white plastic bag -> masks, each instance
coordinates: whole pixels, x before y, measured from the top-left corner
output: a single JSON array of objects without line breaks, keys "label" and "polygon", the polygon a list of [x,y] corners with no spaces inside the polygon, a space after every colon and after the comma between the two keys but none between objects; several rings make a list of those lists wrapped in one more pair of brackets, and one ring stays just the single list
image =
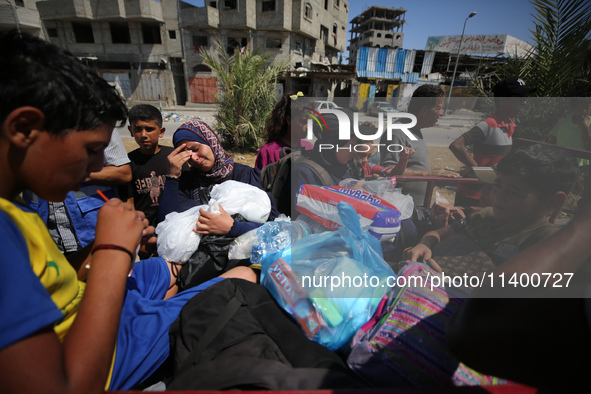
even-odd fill
[{"label": "white plastic bag", "polygon": [[252,222],[262,223],[266,222],[271,211],[271,202],[266,192],[254,186],[241,182],[229,180],[214,186],[210,194],[211,198],[216,200],[223,208],[227,212],[231,215],[238,213],[242,215],[247,221]]},{"label": "white plastic bag", "polygon": [[156,234],[158,235],[157,244],[158,255],[168,261],[179,263],[187,262],[190,257],[198,248],[201,236],[193,231],[200,215],[199,210],[202,208],[207,210],[208,205],[200,205],[183,212],[172,212],[165,216],[165,220],[156,226]]},{"label": "white plastic bag", "polygon": [[339,182],[339,186],[347,187],[366,191],[385,200],[395,206],[401,212],[401,221],[412,217],[414,210],[414,203],[412,196],[403,194],[400,188],[396,188],[396,182],[395,178],[390,178],[381,180],[369,181],[358,180],[350,178],[348,178]]}]

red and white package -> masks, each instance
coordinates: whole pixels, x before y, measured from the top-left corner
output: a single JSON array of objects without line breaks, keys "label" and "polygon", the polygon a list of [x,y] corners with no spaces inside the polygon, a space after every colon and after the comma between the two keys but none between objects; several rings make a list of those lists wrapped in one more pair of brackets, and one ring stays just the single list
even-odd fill
[{"label": "red and white package", "polygon": [[380,240],[387,240],[395,238],[400,229],[400,213],[393,205],[382,199],[365,191],[341,186],[319,186],[307,184],[301,186],[296,198],[296,207],[297,211],[308,216],[329,229],[336,229],[342,225],[338,214],[337,205],[341,202],[346,202],[352,205],[360,217],[361,227],[369,232]]}]

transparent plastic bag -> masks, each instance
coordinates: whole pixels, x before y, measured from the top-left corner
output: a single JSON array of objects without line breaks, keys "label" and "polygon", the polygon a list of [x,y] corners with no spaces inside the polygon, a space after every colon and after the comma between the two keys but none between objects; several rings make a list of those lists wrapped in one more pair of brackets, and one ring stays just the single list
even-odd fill
[{"label": "transparent plastic bag", "polygon": [[262,262],[261,284],[266,287],[284,309],[294,317],[308,337],[332,350],[344,349],[357,329],[371,318],[383,296],[389,291],[388,278],[396,276],[383,258],[379,242],[375,237],[362,230],[358,216],[351,204],[339,203],[338,208],[344,226],[335,231],[329,231],[306,236],[279,252],[267,255]]},{"label": "transparent plastic bag", "polygon": [[236,238],[230,246],[228,257],[231,259],[240,259],[251,258],[253,263],[261,263],[265,255],[270,253],[274,253],[281,250],[309,233],[309,225],[299,220],[291,221],[284,214],[272,222],[267,222],[260,227],[252,230]]},{"label": "transparent plastic bag", "polygon": [[179,263],[185,263],[198,248],[201,236],[193,231],[200,215],[199,210],[208,208],[208,205],[200,205],[183,212],[172,212],[165,216],[165,220],[158,224],[156,228],[158,255],[168,261]]},{"label": "transparent plastic bag", "polygon": [[350,178],[345,179],[339,182],[339,186],[347,187],[365,191],[381,198],[393,205],[400,211],[401,215],[400,219],[404,220],[412,217],[414,210],[414,203],[412,196],[403,194],[401,188],[396,188],[396,179],[393,177],[388,179],[370,181],[358,180]]}]

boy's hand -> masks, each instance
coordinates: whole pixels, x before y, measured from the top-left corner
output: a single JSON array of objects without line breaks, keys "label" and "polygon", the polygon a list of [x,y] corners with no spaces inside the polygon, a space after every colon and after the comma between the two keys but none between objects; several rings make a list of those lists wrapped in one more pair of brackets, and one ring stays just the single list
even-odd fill
[{"label": "boy's hand", "polygon": [[407,160],[414,155],[415,151],[413,148],[408,147],[404,147],[402,151],[400,153],[400,159],[404,159]]},{"label": "boy's hand", "polygon": [[98,213],[94,245],[107,244],[111,244],[120,246],[132,252],[134,252],[140,243],[142,237],[149,235],[150,231],[148,222],[143,212],[137,211],[129,204],[123,203],[121,200],[114,198],[105,203]]},{"label": "boy's hand", "polygon": [[186,144],[182,144],[175,149],[167,156],[168,162],[168,168],[167,175],[173,177],[178,177],[181,175],[183,166],[191,157],[192,151],[186,149]]},{"label": "boy's hand", "polygon": [[439,228],[447,226],[449,222],[465,218],[465,215],[462,209],[455,207],[448,203],[434,203],[431,208],[431,210],[429,213],[429,218],[433,224],[434,228]]},{"label": "boy's hand", "polygon": [[432,255],[431,249],[427,246],[420,243],[415,246],[411,248],[406,249],[404,252],[404,259],[416,262],[426,262],[427,259],[431,259]]},{"label": "boy's hand", "polygon": [[460,177],[460,174],[456,172],[445,170],[434,170],[430,172],[431,174],[431,176],[442,177],[452,178],[456,178]]},{"label": "boy's hand", "polygon": [[225,211],[221,205],[219,205],[220,214],[208,212],[200,208],[200,216],[197,222],[196,227],[193,231],[199,234],[209,234],[224,235],[228,233],[234,224],[234,219]]}]

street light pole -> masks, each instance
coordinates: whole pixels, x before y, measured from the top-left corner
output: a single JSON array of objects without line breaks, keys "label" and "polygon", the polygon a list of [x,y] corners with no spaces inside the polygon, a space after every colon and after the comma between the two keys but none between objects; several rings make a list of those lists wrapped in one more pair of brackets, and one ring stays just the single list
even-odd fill
[{"label": "street light pole", "polygon": [[461,48],[467,20],[477,14],[477,12],[473,11],[475,12],[470,13],[468,17],[466,18],[464,23],[460,41],[459,43],[457,55],[453,73],[446,105],[445,113],[447,114],[448,108],[455,79],[458,63]]}]

